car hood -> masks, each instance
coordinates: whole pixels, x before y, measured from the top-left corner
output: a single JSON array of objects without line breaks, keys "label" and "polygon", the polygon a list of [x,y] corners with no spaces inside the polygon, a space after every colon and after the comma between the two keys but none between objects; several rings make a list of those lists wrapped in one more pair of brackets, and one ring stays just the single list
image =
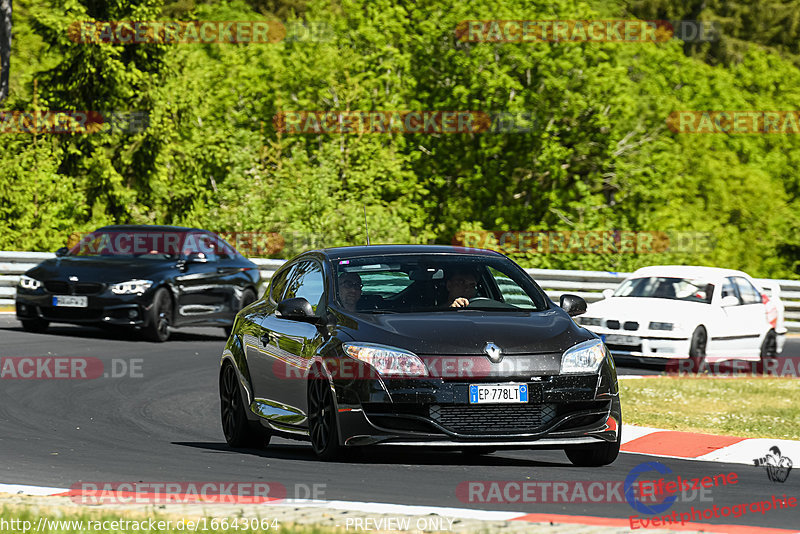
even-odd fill
[{"label": "car hood", "polygon": [[705,303],[684,301],[660,298],[630,297],[613,297],[587,305],[587,311],[583,316],[604,319],[634,320],[642,324],[651,321],[663,321],[667,320],[678,321],[697,314],[708,313],[710,305]]},{"label": "car hood", "polygon": [[111,256],[107,258],[87,257],[63,257],[46,260],[25,274],[42,281],[51,280],[66,280],[73,276],[82,282],[115,283],[133,279],[150,279],[167,269],[173,268],[176,264],[176,260],[144,259],[139,259],[127,257]]},{"label": "car hood", "polygon": [[485,355],[484,348],[490,341],[498,346],[505,355],[547,353],[561,353],[571,346],[594,337],[591,333],[576,325],[566,313],[559,309],[552,309],[540,312],[484,312],[476,310],[448,311],[430,313],[396,314],[364,314],[357,327],[349,331],[354,340],[389,345],[408,350],[421,355]]}]

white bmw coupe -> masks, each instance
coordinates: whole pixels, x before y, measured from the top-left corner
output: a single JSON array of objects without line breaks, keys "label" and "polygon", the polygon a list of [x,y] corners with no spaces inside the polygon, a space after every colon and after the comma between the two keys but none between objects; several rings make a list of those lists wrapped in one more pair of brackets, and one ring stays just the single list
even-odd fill
[{"label": "white bmw coupe", "polygon": [[747,273],[728,269],[687,266],[652,266],[637,270],[614,290],[604,290],[605,299],[589,305],[586,313],[578,319],[579,323],[600,336],[614,355],[634,357],[643,361],[659,359],[691,359],[693,369],[699,369],[702,364],[731,360],[765,361],[776,357],[783,349],[786,330],[783,323],[783,306],[779,298],[779,288],[768,287],[770,297]]}]

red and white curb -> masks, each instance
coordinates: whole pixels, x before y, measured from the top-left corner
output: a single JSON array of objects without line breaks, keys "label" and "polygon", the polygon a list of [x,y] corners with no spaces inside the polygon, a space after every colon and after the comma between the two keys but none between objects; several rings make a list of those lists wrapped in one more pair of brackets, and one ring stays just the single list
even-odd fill
[{"label": "red and white curb", "polygon": [[[263,506],[290,506],[294,508],[321,508],[331,510],[363,513],[371,516],[380,515],[440,517],[452,524],[454,519],[485,521],[517,521],[552,525],[557,524],[609,528],[615,531],[630,528],[630,519],[543,513],[525,513],[510,511],[493,511],[459,508],[405,505],[369,502],[333,501],[288,499],[263,502]],[[663,527],[672,531],[696,531],[736,534],[782,534],[795,533],[799,531],[775,528],[725,524],[721,525],[702,523],[688,522],[683,524],[673,523]],[[41,496],[77,496],[76,491],[63,488],[44,487],[24,485],[0,484],[0,493],[19,494]],[[376,530],[381,524],[381,519],[372,519]],[[181,495],[173,495],[179,499]]]},{"label": "red and white curb", "polygon": [[754,465],[754,459],[761,458],[773,447],[778,447],[782,456],[794,459],[800,459],[800,441],[764,438],[748,438],[666,430],[628,425],[623,425],[623,437],[621,451],[654,456],[701,461],[731,463]]}]

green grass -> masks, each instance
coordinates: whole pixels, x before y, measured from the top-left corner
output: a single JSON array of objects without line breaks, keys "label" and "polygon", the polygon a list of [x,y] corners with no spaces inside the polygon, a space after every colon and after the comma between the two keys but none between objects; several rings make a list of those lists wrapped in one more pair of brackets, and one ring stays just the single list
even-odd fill
[{"label": "green grass", "polygon": [[678,377],[659,377],[620,381],[623,420],[629,424],[654,427],[665,429],[747,437],[757,437],[800,440],[800,380],[791,378],[711,378],[682,376]]},{"label": "green grass", "polygon": [[[113,511],[83,511],[77,512],[68,510],[50,509],[34,510],[28,507],[3,505],[0,509],[0,532],[28,533],[79,534],[110,532],[117,534],[141,534],[145,533],[162,534],[185,534],[196,532],[185,525],[183,529],[178,529],[177,522],[181,520],[181,516],[138,513],[118,510]],[[343,529],[290,525],[279,519],[274,525],[278,528],[256,529],[215,528],[212,532],[227,532],[233,534],[331,534],[342,532]],[[107,523],[106,528],[88,527],[87,521],[95,522],[112,521],[137,521],[142,528],[136,528],[129,524],[112,525]],[[152,530],[147,522],[152,518],[155,522],[171,520],[171,528],[162,529],[157,526]],[[82,522],[83,530],[74,523],[70,525],[51,525],[55,522]],[[42,516],[52,524],[42,526],[42,530],[36,530]],[[206,532],[211,532],[211,517],[205,519]],[[185,517],[184,522],[193,521],[197,524],[203,518]],[[28,525],[20,523],[11,524],[10,520],[28,521]],[[262,519],[269,518],[269,510],[264,510]],[[230,517],[226,519],[230,525],[235,518]],[[196,531],[200,534],[203,530],[201,525]],[[273,525],[271,518],[266,521]],[[214,520],[222,521],[223,517]],[[243,518],[239,518],[240,526]]]}]

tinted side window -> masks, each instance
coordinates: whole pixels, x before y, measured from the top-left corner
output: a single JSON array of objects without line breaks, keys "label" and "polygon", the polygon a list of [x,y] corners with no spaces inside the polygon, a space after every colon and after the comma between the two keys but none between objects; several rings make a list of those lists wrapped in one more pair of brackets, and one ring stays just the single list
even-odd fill
[{"label": "tinted side window", "polygon": [[289,279],[291,274],[295,271],[296,266],[292,266],[276,274],[273,278],[270,287],[270,297],[273,302],[278,303],[283,300],[282,296],[286,287],[288,279]]},{"label": "tinted side window", "polygon": [[762,302],[761,297],[757,289],[747,280],[741,277],[736,277],[735,280],[737,284],[743,304],[757,304]]},{"label": "tinted side window", "polygon": [[311,305],[316,314],[318,306],[322,303],[324,292],[324,277],[320,266],[313,261],[297,263],[295,275],[291,279],[287,287],[284,299],[293,298],[305,298]]},{"label": "tinted side window", "polygon": [[[733,280],[729,277],[725,278],[721,289],[721,297],[724,298],[728,296],[733,296],[738,298],[738,294],[737,294]],[[739,300],[741,304],[741,299],[739,299]]]}]

